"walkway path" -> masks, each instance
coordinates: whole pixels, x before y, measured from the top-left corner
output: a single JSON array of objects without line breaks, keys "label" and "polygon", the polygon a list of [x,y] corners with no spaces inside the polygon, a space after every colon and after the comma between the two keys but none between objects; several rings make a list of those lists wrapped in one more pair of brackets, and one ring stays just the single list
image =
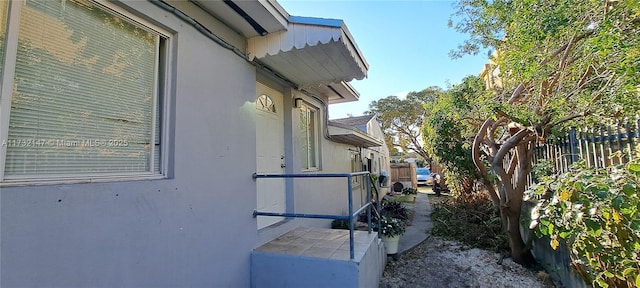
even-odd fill
[{"label": "walkway path", "polygon": [[415,204],[405,203],[407,207],[414,210],[415,214],[411,225],[407,227],[405,234],[400,238],[398,254],[391,256],[392,260],[388,261],[384,271],[378,288],[394,288],[405,287],[426,288],[439,287],[448,288],[469,287],[488,288],[499,287],[518,288],[522,287],[533,288],[540,288],[553,287],[553,283],[548,284],[544,282],[549,277],[518,265],[509,258],[501,260],[501,264],[497,264],[502,256],[498,253],[478,249],[474,249],[454,241],[447,241],[429,234],[433,226],[430,218],[431,208],[426,191],[433,192],[428,188],[418,193]]},{"label": "walkway path", "polygon": [[398,256],[426,240],[430,235],[428,234],[433,226],[430,215],[431,213],[431,206],[426,191],[419,191],[416,197],[415,203],[404,203],[407,208],[413,210],[415,213],[411,225],[406,227],[405,234],[402,235],[399,241]]}]

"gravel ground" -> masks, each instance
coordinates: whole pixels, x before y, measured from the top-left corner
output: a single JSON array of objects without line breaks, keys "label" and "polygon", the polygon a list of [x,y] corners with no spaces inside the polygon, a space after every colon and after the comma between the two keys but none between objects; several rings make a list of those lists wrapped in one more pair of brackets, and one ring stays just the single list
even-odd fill
[{"label": "gravel ground", "polygon": [[402,255],[396,261],[390,256],[380,283],[380,288],[437,287],[520,287],[535,288],[554,287],[547,273],[529,270],[515,263],[509,258],[504,259],[501,264],[497,264],[501,258],[500,254],[475,248],[470,249],[457,242],[448,241],[432,236],[425,241]]}]

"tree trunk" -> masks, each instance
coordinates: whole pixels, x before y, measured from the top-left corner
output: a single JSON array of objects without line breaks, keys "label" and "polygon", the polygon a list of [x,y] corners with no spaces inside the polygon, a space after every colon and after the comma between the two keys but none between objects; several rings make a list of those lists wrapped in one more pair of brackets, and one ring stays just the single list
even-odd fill
[{"label": "tree trunk", "polygon": [[[512,258],[515,262],[525,266],[529,267],[535,263],[535,260],[529,248],[527,247],[522,238],[519,227],[520,214],[518,208],[517,217],[513,216],[507,216],[508,228],[508,236],[510,249]],[[510,211],[510,213],[517,213],[514,211]],[[521,207],[521,205],[513,205],[516,206]]]},{"label": "tree trunk", "polygon": [[[472,148],[473,159],[479,174],[494,204],[498,207],[504,231],[507,234],[512,257],[515,262],[527,266],[533,264],[535,260],[520,233],[520,216],[526,179],[526,177],[531,169],[532,145],[535,136],[531,130],[522,128],[503,119],[496,121],[487,118],[475,138]],[[488,171],[480,159],[480,151],[483,151],[490,161],[491,167],[498,179],[495,187],[490,179]],[[505,139],[494,139],[497,127],[503,127],[510,135]]]}]

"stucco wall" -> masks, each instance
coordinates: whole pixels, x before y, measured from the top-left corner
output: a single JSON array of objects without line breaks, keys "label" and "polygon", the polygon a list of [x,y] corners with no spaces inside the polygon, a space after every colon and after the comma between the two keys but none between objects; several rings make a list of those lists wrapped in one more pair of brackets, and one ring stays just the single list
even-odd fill
[{"label": "stucco wall", "polygon": [[[369,155],[368,157],[372,158],[372,172],[377,175],[380,175],[382,171],[386,171],[387,175],[386,183],[383,187],[379,187],[379,200],[391,190],[390,187],[393,183],[389,179],[391,174],[390,161],[390,157],[388,148],[385,142],[382,146],[376,147],[370,147],[363,150],[363,155]],[[373,136],[378,139],[385,140],[384,134],[379,124],[375,118],[367,123],[367,133]]]},{"label": "stucco wall", "polygon": [[[296,213],[330,214],[337,215],[348,215],[347,178],[332,178],[312,179],[306,178],[293,181]],[[320,151],[320,169],[316,171],[307,171],[301,172],[300,163],[302,152],[294,148],[294,173],[351,173],[351,151],[357,151],[356,147],[331,141],[323,136],[326,113],[321,102],[297,92],[292,96],[303,99],[319,109],[319,124],[320,130],[318,134]],[[293,147],[300,147],[299,120],[297,109],[294,109],[294,117],[292,117],[292,131]],[[362,189],[354,186],[354,210],[358,208],[366,197],[362,197]],[[331,220],[314,220],[311,225],[322,227],[328,227]]]},{"label": "stucco wall", "polygon": [[[378,152],[381,158],[381,164],[380,162],[381,169],[386,171],[388,174],[390,171],[390,152],[385,142],[382,146],[378,147],[374,147],[373,149]],[[368,123],[368,130],[370,134],[379,139],[385,140],[385,136],[378,121],[374,119]]]},{"label": "stucco wall", "polygon": [[175,91],[169,95],[171,135],[169,147],[171,179],[85,184],[48,185],[2,188],[0,193],[1,239],[1,287],[249,287],[249,254],[256,241],[256,222],[251,213],[256,206],[255,183],[250,178],[256,167],[255,152],[255,126],[253,115],[255,92],[255,72],[253,67],[239,57],[209,40],[190,26],[146,1],[127,1],[128,5],[152,19],[160,19],[162,26],[173,31],[174,65],[172,84]]}]

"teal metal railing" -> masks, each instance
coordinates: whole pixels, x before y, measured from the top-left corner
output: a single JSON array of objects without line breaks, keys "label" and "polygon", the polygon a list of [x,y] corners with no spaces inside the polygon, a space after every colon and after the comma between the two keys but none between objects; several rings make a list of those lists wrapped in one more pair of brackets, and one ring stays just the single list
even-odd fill
[{"label": "teal metal railing", "polygon": [[[316,214],[294,213],[285,213],[262,211],[253,210],[253,217],[266,216],[298,218],[328,219],[339,220],[345,220],[349,222],[350,252],[350,259],[354,259],[355,255],[354,250],[354,229],[356,217],[366,209],[367,215],[368,233],[372,233],[372,211],[378,215],[378,220],[377,227],[380,228],[379,206],[374,206],[372,199],[372,186],[376,193],[375,203],[379,203],[378,198],[378,191],[369,172],[364,170],[363,172],[345,173],[316,173],[294,174],[265,174],[253,173],[253,179],[266,178],[345,178],[347,182],[348,204],[348,215]],[[366,203],[354,211],[353,202],[353,194],[352,177],[364,177],[370,180],[366,182],[367,199]]]}]

